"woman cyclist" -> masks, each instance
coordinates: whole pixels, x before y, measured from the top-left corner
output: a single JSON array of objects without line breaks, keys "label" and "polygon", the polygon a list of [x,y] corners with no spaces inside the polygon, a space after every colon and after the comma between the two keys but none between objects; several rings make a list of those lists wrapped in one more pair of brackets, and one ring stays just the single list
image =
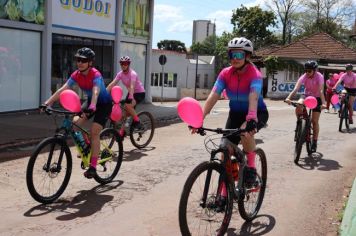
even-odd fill
[{"label": "woman cyclist", "polygon": [[[228,118],[226,123],[225,128],[230,129],[242,128],[248,131],[242,136],[230,136],[222,139],[222,144],[228,146],[231,153],[232,153],[231,147],[238,144],[241,140],[243,149],[247,157],[247,166],[244,173],[247,187],[251,186],[256,182],[255,151],[256,142],[255,144],[254,134],[267,123],[268,117],[268,112],[261,93],[263,83],[261,74],[254,64],[250,62],[250,58],[253,52],[253,45],[251,41],[243,37],[237,37],[228,42],[228,54],[231,66],[224,68],[219,74],[212,90],[206,101],[203,110],[204,119],[216,103],[220,98],[224,88],[230,101],[229,104],[230,109]],[[197,131],[193,129],[193,134]]]},{"label": "woman cyclist", "polygon": [[333,88],[335,91],[337,87],[342,81],[344,83],[344,87],[346,91],[350,94],[349,101],[349,123],[352,124],[353,124],[353,117],[352,119],[353,113],[353,105],[355,100],[356,88],[356,74],[352,71],[353,69],[353,65],[351,64],[347,64],[346,67],[346,73],[343,74]]},{"label": "woman cyclist", "polygon": [[[325,102],[324,91],[323,93],[324,85],[324,78],[322,74],[317,71],[318,65],[316,61],[307,61],[304,65],[305,72],[298,80],[292,92],[288,96],[285,101],[289,104],[291,103],[291,99],[303,84],[305,88],[304,92],[304,96],[303,94],[298,101],[298,103],[303,104],[306,97],[311,96],[315,97],[318,102],[317,107],[313,109],[311,121],[313,129],[313,141],[311,147],[311,152],[316,152],[317,148],[317,143],[319,132],[319,121],[321,110],[322,109],[326,108]],[[302,106],[296,106],[296,114],[298,118],[303,112]]]},{"label": "woman cyclist", "polygon": [[112,104],[111,95],[106,90],[102,75],[98,70],[93,67],[93,62],[95,58],[95,52],[89,48],[84,47],[84,48],[79,49],[75,55],[77,67],[78,69],[73,72],[65,84],[59,89],[45,102],[44,106],[51,106],[54,102],[58,100],[61,92],[72,87],[76,84],[88,95],[88,99],[84,106],[84,111],[85,115],[81,117],[74,117],[74,122],[79,125],[80,125],[92,117],[94,117],[90,132],[91,136],[91,163],[89,169],[84,174],[85,177],[92,178],[96,175],[96,165],[97,165],[100,148],[100,133],[104,126],[111,112]]},{"label": "woman cyclist", "polygon": [[[133,119],[133,126],[138,129],[141,129],[142,126],[135,110],[135,106],[141,102],[145,99],[145,90],[141,82],[138,77],[137,73],[132,69],[130,68],[131,60],[129,56],[124,56],[120,58],[119,62],[122,70],[118,73],[114,79],[107,87],[107,91],[110,92],[113,87],[121,80],[123,84],[124,84],[128,91],[125,101],[125,109]],[[125,130],[123,125],[119,132],[120,136],[124,136],[124,132]]]}]

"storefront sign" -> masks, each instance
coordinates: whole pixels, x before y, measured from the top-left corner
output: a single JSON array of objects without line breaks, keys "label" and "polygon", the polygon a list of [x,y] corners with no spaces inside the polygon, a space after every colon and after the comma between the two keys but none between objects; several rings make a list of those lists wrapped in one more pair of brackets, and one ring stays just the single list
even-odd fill
[{"label": "storefront sign", "polygon": [[134,37],[148,38],[149,36],[150,11],[149,4],[149,0],[123,0],[123,5],[122,26],[122,30],[121,34],[125,36]]},{"label": "storefront sign", "polygon": [[115,33],[115,20],[116,0],[53,0],[52,6],[53,20],[52,18],[53,26],[55,27],[79,30],[90,32],[114,35]]}]

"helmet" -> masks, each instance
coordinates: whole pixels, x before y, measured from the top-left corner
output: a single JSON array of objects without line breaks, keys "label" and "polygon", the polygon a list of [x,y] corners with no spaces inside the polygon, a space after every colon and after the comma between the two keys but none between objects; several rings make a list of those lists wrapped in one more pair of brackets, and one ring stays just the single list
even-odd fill
[{"label": "helmet", "polygon": [[243,37],[236,37],[229,41],[228,45],[228,49],[241,49],[247,52],[253,53],[253,45],[251,41]]},{"label": "helmet", "polygon": [[304,65],[304,69],[310,69],[314,70],[318,68],[318,65],[316,61],[307,61]]},{"label": "helmet", "polygon": [[345,66],[346,70],[353,70],[353,65],[352,64],[348,64]]},{"label": "helmet", "polygon": [[122,57],[121,57],[119,61],[120,63],[123,62],[129,62],[130,64],[131,60],[129,56],[124,56]]},{"label": "helmet", "polygon": [[83,58],[87,59],[91,61],[93,61],[95,57],[95,54],[93,50],[89,48],[85,47],[78,49],[75,55],[75,57]]}]

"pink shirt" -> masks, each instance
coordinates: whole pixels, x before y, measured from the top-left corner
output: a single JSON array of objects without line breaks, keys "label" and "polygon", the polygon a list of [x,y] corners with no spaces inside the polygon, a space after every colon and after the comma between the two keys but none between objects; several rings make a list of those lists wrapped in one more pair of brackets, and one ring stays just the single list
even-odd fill
[{"label": "pink shirt", "polygon": [[323,85],[324,83],[324,79],[323,75],[319,72],[315,72],[312,78],[308,78],[308,77],[305,72],[297,81],[304,85],[305,88],[304,93],[307,96],[321,97],[320,85]]},{"label": "pink shirt", "polygon": [[122,83],[127,87],[125,88],[129,89],[132,82],[134,85],[134,93],[141,93],[145,92],[145,90],[141,82],[138,77],[137,73],[134,70],[130,69],[126,75],[123,71],[121,71],[116,75],[115,80],[122,81]]},{"label": "pink shirt", "polygon": [[335,86],[336,82],[335,80],[331,79],[330,79],[326,81],[327,87],[327,92],[331,93],[332,92],[332,88]]},{"label": "pink shirt", "polygon": [[344,82],[344,87],[349,88],[356,88],[356,74],[352,72],[351,72],[350,76],[348,73],[344,73],[340,78],[340,80]]}]

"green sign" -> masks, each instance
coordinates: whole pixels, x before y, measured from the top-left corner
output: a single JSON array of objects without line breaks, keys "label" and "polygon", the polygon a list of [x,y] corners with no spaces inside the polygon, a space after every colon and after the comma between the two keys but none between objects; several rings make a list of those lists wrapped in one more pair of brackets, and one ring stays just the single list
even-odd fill
[{"label": "green sign", "polygon": [[38,24],[44,24],[45,17],[44,14],[44,0],[0,0],[0,19],[6,19],[16,21],[20,21],[33,23]]},{"label": "green sign", "polygon": [[123,0],[123,8],[122,23],[122,27],[121,34],[125,36],[134,37],[149,38],[149,27],[150,19],[149,0]]}]

